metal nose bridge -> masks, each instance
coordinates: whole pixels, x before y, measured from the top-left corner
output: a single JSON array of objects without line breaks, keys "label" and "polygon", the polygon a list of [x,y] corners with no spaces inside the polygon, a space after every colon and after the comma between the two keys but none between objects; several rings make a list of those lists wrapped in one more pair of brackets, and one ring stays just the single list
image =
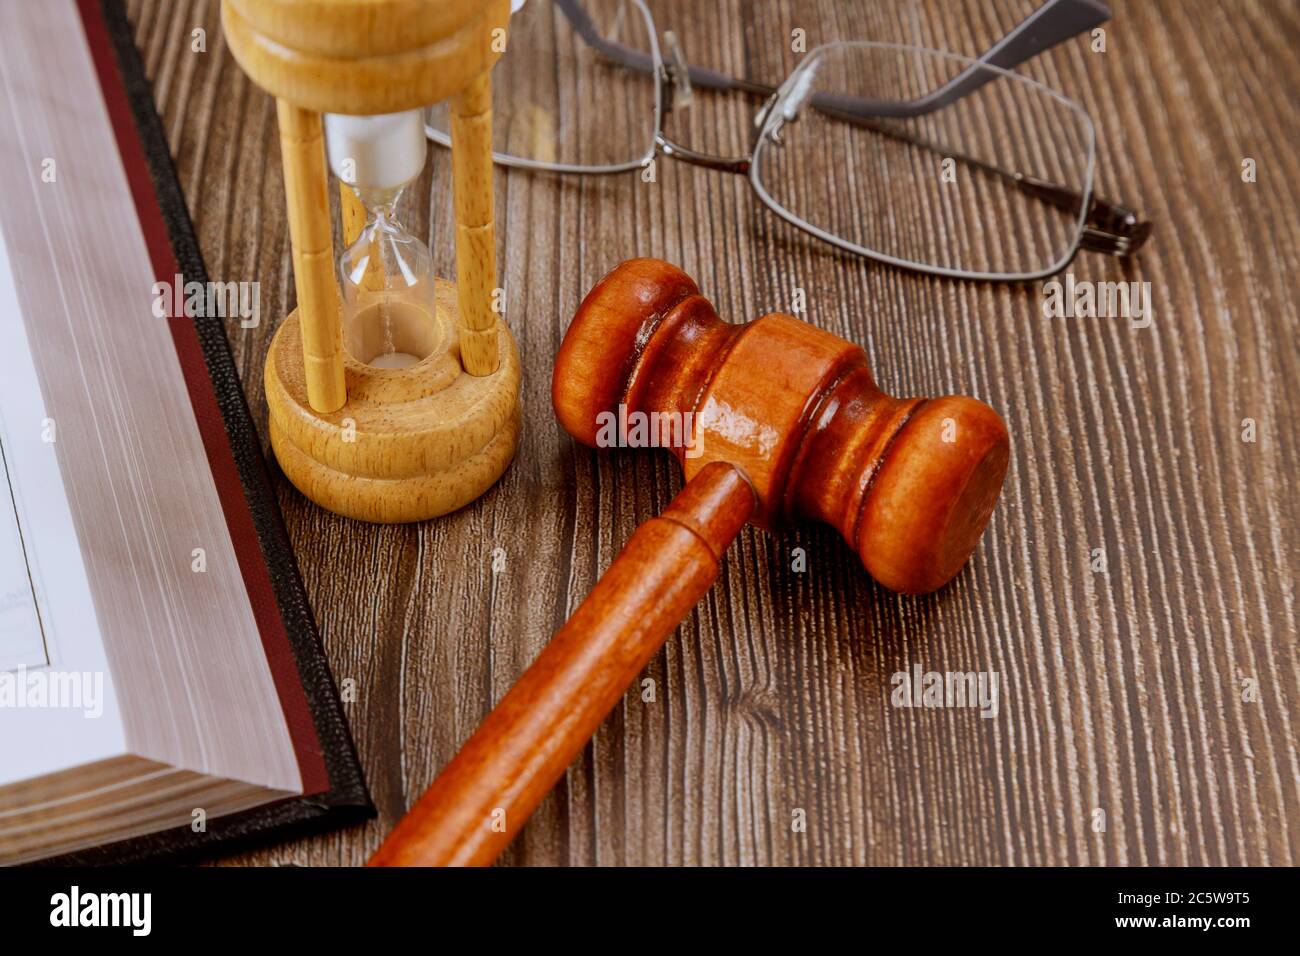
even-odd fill
[{"label": "metal nose bridge", "polygon": [[663,122],[672,113],[675,97],[677,80],[676,71],[685,67],[683,59],[676,67],[661,63],[658,73],[659,99],[665,105],[661,122],[655,136],[656,152],[681,160],[691,165],[728,173],[747,175],[751,165],[751,156],[731,157],[698,151],[677,142],[665,135],[663,131]]},{"label": "metal nose bridge", "polygon": [[663,155],[679,159],[691,165],[735,174],[748,175],[751,163],[751,157],[726,157],[694,150],[677,143],[665,136],[661,129],[656,136],[656,146]]}]

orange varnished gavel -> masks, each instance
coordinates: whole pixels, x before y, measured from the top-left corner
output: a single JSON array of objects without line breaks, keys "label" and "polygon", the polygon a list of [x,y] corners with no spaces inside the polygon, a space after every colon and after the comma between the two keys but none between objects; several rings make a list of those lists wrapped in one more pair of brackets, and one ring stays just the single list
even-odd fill
[{"label": "orange varnished gavel", "polygon": [[838,528],[876,580],[895,591],[918,594],[939,588],[959,571],[977,544],[997,499],[1008,462],[1008,435],[996,412],[970,397],[893,399],[876,388],[861,348],[786,314],[769,314],[741,327],[723,322],[687,274],[659,260],[637,259],[619,265],[593,288],[578,309],[556,359],[551,397],[560,422],[578,441],[597,447],[610,435],[609,423],[640,412],[656,424],[691,422],[674,447],[688,481],[662,514],[640,525],[590,594],[376,852],[370,865],[486,865],[504,849],[666,639],[717,578],[721,556],[748,520],[767,528],[793,520],[819,520]]}]

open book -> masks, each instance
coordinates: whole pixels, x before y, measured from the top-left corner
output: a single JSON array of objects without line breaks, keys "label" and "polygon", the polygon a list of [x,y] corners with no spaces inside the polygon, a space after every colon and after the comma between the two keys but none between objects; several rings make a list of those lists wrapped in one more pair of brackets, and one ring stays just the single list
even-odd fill
[{"label": "open book", "polygon": [[[176,848],[186,849],[325,814],[332,806],[369,810],[354,754],[284,538],[218,315],[196,319],[166,305],[207,286],[178,193],[120,8],[70,0],[0,4],[0,178],[7,186],[0,212],[0,863],[22,862],[131,840],[128,859]],[[171,221],[164,223],[154,189],[167,192]],[[119,69],[129,71],[135,101],[129,99]]]}]

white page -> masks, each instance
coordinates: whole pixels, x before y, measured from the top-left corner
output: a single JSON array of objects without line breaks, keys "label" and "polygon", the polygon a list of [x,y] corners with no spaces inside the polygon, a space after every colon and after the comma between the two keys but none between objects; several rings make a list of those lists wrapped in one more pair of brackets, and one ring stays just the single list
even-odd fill
[{"label": "white page", "polygon": [[[57,500],[38,503],[38,517],[63,498],[53,453],[31,455],[31,442],[20,442],[16,429],[31,428],[39,438],[44,420],[39,393],[2,235],[0,235],[0,671],[43,666],[49,663],[43,619],[49,615],[38,603],[37,568],[24,540],[34,536],[34,528],[21,515],[28,497],[18,491],[17,458],[29,459],[38,468],[44,458],[47,481],[51,473],[57,483],[43,492]],[[28,446],[20,454],[19,444]],[[36,491],[41,494],[39,478]]]},{"label": "white page", "polygon": [[56,458],[57,424],[47,418],[20,309],[4,237],[0,231],[0,440],[3,444],[5,481],[0,491],[0,641],[0,785],[123,753],[127,746],[83,560]]},{"label": "white page", "polygon": [[[19,522],[13,476],[10,472],[5,447],[7,443],[3,407],[0,403],[0,670],[7,671],[27,667],[43,666],[48,663],[42,617],[37,605],[33,575]],[[9,374],[1,366],[0,375]]]}]

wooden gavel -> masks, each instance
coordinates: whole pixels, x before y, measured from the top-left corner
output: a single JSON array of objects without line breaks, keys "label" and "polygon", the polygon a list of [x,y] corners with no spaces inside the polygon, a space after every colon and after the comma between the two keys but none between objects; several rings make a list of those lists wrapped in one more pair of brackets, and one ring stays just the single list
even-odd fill
[{"label": "wooden gavel", "polygon": [[786,314],[768,314],[742,327],[723,322],[687,274],[661,260],[639,259],[622,263],[596,285],[582,303],[559,350],[551,386],[554,408],[565,429],[588,446],[606,445],[610,422],[641,412],[653,422],[691,422],[673,449],[689,480],[663,513],[639,526],[592,592],[380,847],[370,865],[486,865],[504,849],[668,636],[714,583],[723,553],[747,521],[769,528],[792,519],[817,519],[838,528],[876,580],[899,593],[924,593],[942,586],[960,570],[978,542],[1000,492],[1010,450],[1005,426],[993,409],[969,397],[893,399],[875,387],[863,349]]}]

